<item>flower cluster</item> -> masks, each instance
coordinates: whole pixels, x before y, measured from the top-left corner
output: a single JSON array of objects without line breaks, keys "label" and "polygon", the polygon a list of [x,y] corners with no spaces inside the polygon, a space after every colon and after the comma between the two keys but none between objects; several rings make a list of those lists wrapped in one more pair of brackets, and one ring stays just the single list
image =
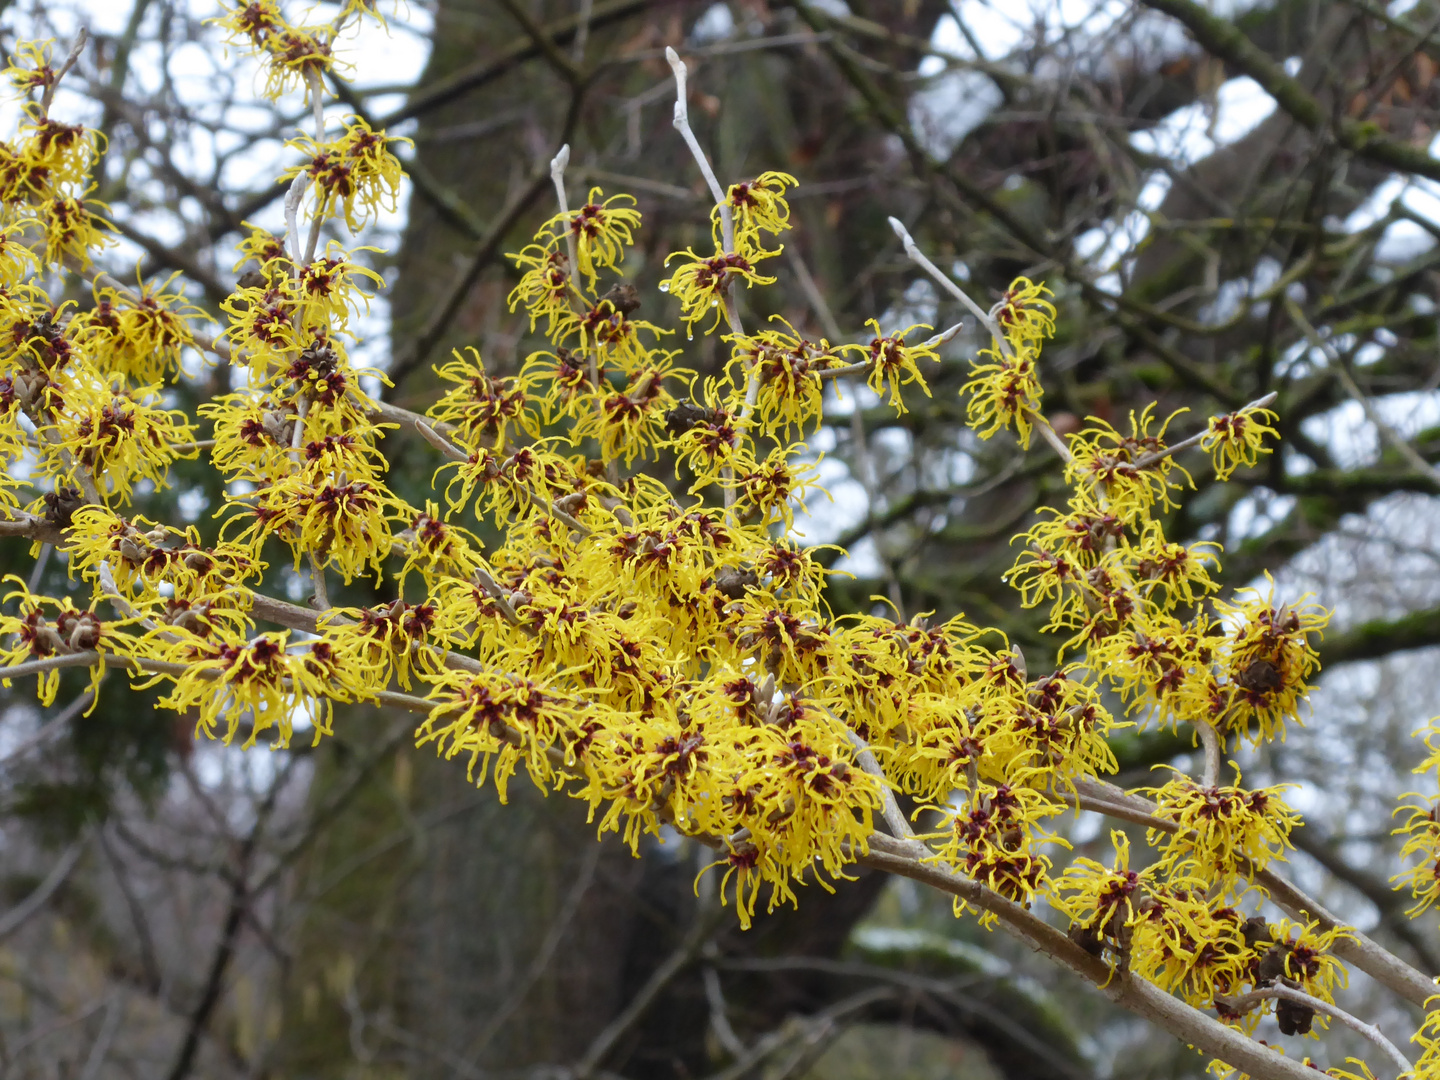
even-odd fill
[{"label": "flower cluster", "polygon": [[[1063,441],[1042,414],[1041,357],[1059,314],[1044,285],[1018,278],[985,316],[994,333],[962,389],[979,438],[1010,430],[1026,448],[1037,431],[1064,456],[1064,490],[1023,535],[1008,580],[1064,644],[1039,667],[1001,634],[957,616],[833,615],[826,601],[827,561],[793,529],[818,468],[802,439],[822,423],[826,380],[852,375],[898,412],[923,393],[946,340],[870,320],[864,342],[814,341],[783,320],[746,332],[737,291],[773,281],[760,268],[789,224],[790,175],[773,172],[730,186],[712,215],[714,252],[680,251],[664,286],[688,332],[719,333],[722,360],[693,371],[670,329],[643,319],[626,257],[643,223],[633,198],[590,190],[582,207],[552,216],[517,254],[509,303],[545,341],[512,367],[463,349],[434,370],[442,389],[423,417],[371,397],[382,377],[351,362],[357,326],[381,278],[337,240],[316,251],[323,227],[357,229],[395,201],[402,172],[388,137],[352,116],[338,135],[295,138],[288,235],[249,227],[218,339],[199,332],[200,313],[172,281],[126,285],[92,274],[87,304],[52,300],[41,273],[82,266],[103,239],[81,202],[99,139],[32,112],[14,146],[0,146],[0,412],[0,456],[25,460],[37,496],[22,519],[23,483],[0,470],[0,506],[13,522],[55,529],[89,602],[34,596],[15,578],[0,618],[0,660],[52,700],[62,666],[122,667],[210,737],[287,743],[299,722],[329,735],[337,702],[378,702],[420,713],[416,737],[507,797],[519,778],[582,802],[598,832],[616,831],[632,849],[666,829],[713,848],[720,893],[747,926],[758,908],[798,902],[802,887],[829,888],[870,852],[881,819],[911,845],[925,873],[960,882],[985,914],[1047,905],[1084,951],[1247,1032],[1267,1009],[1291,1035],[1325,1022],[1294,1002],[1241,1009],[1241,995],[1282,986],[1330,1002],[1346,976],[1333,954],[1343,929],[1261,918],[1270,865],[1283,859],[1298,819],[1279,788],[1221,784],[1215,762],[1244,740],[1263,744],[1301,720],[1326,614],[1307,600],[1278,600],[1274,584],[1218,599],[1218,545],[1170,541],[1164,519],[1190,475],[1176,457],[1197,444],[1221,476],[1257,461],[1275,416],[1257,403],[1176,444],[1152,406],[1118,427],[1096,417]],[[350,17],[379,17],[371,3],[350,2],[323,28],[289,23],[274,0],[229,7],[220,25],[262,61],[270,95],[335,76],[334,44]],[[1206,751],[1207,771],[1104,801],[1116,732],[1131,726],[1187,730]],[[203,449],[225,485],[218,541],[135,515],[131,500]],[[204,443],[168,388],[186,351],[204,347],[236,368],[235,388],[198,408],[214,435]],[[1111,863],[1069,857],[1058,819],[1076,807],[1118,811],[1143,825],[1144,857],[1117,831]],[[1431,799],[1412,808],[1403,828],[1418,911],[1440,898],[1440,829]],[[423,493],[397,492],[381,439],[402,424],[442,456]],[[276,559],[309,579],[310,608],[264,596],[259,583]],[[21,47],[10,78],[25,93],[54,86],[48,51]],[[379,590],[361,606],[331,606],[327,583],[367,577]],[[913,798],[924,834],[911,838],[896,793]],[[1429,770],[1440,764],[1440,728],[1432,729]]]}]

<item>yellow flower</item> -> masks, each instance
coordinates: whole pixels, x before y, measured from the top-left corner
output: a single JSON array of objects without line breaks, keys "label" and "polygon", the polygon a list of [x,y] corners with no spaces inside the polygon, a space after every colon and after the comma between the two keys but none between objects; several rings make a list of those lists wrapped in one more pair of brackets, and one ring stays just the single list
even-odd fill
[{"label": "yellow flower", "polygon": [[1167,446],[1163,438],[1168,425],[1179,413],[1171,414],[1153,434],[1149,428],[1154,421],[1153,402],[1138,414],[1130,413],[1130,434],[1123,435],[1108,423],[1095,417],[1089,417],[1092,426],[1068,438],[1072,458],[1066,465],[1066,478],[1073,486],[1082,487],[1093,501],[1105,506],[1128,525],[1157,502],[1167,510],[1174,506],[1169,492],[1180,484],[1170,476],[1177,472],[1190,482],[1189,474],[1168,456],[1160,456]]},{"label": "yellow flower", "polygon": [[787,436],[794,426],[803,436],[806,425],[812,421],[818,431],[823,407],[823,385],[820,372],[843,364],[843,360],[827,341],[812,342],[799,336],[788,323],[776,316],[787,327],[788,333],[768,330],[749,335],[729,335],[725,339],[733,348],[726,374],[735,379],[734,368],[738,368],[744,379],[754,378],[760,383],[754,409],[761,429],[766,435],[777,438]]},{"label": "yellow flower", "polygon": [[1213,601],[1218,614],[1233,627],[1217,659],[1224,676],[1225,711],[1218,722],[1222,730],[1232,730],[1257,742],[1283,735],[1286,718],[1299,720],[1299,704],[1308,694],[1307,679],[1320,668],[1318,656],[1309,635],[1322,633],[1330,614],[1304,597],[1292,604],[1275,605],[1274,582],[1266,575],[1271,587],[1266,597],[1256,588],[1241,590],[1239,603]]},{"label": "yellow flower", "polygon": [[527,405],[527,397],[520,380],[487,375],[478,352],[472,347],[466,347],[471,359],[465,360],[457,349],[452,351],[453,361],[433,370],[444,381],[455,385],[427,410],[426,415],[440,421],[457,425],[466,445],[497,450],[506,449],[509,424],[514,423],[534,439],[540,432],[538,418]]},{"label": "yellow flower", "polygon": [[[558,345],[555,352],[539,351],[530,354],[522,366],[517,383],[528,399],[538,400],[543,407],[543,422],[548,425],[562,420],[573,421],[596,408],[596,389],[591,381],[586,357]],[[597,363],[597,376],[602,386],[606,385],[608,372]]]},{"label": "yellow flower", "polygon": [[686,251],[673,253],[664,260],[667,267],[673,259],[691,260],[677,268],[669,279],[661,283],[660,288],[670,293],[680,301],[682,310],[681,319],[692,334],[694,325],[712,315],[711,324],[702,332],[711,333],[724,317],[724,304],[732,282],[743,281],[747,286],[773,284],[776,279],[759,274],[752,260],[775,252],[754,253],[749,259],[737,253],[727,254],[717,249],[714,255],[705,258],[687,247]]},{"label": "yellow flower", "polygon": [[[776,171],[767,171],[753,180],[732,184],[727,191],[726,201],[730,209],[737,248],[742,244],[758,248],[759,234],[763,231],[775,235],[790,228],[790,210],[783,196],[787,188],[797,186],[797,180],[789,174]],[[719,207],[712,208],[712,229],[717,247],[721,244],[721,223]]]},{"label": "yellow flower", "polygon": [[[288,632],[264,634],[247,641],[213,641],[174,627],[146,636],[155,658],[185,666],[181,674],[156,674],[140,685],[151,686],[168,680],[171,689],[159,700],[162,706],[179,711],[194,709],[197,714],[196,733],[230,743],[248,721],[250,731],[242,746],[253,746],[261,734],[275,728],[277,748],[289,745],[295,719],[324,692],[341,695],[339,687],[322,687],[314,673],[286,651]],[[315,736],[317,744],[326,727],[317,722]]]},{"label": "yellow flower", "polygon": [[13,288],[38,269],[39,259],[35,251],[25,242],[24,235],[28,229],[40,225],[32,218],[24,218],[0,229],[0,288]]},{"label": "yellow flower", "polygon": [[[106,620],[97,613],[93,602],[88,609],[79,609],[67,598],[56,599],[32,594],[22,580],[14,575],[6,575],[1,581],[17,586],[0,599],[6,605],[16,600],[18,610],[15,616],[0,614],[0,667],[93,650],[101,653],[91,672],[91,693],[97,692],[105,672],[105,656],[110,655],[133,655],[136,642],[123,628],[137,623],[133,618]],[[44,707],[53,704],[59,686],[60,670],[54,669],[37,675],[37,696]],[[0,684],[9,689],[12,680],[2,679]]]},{"label": "yellow flower", "polygon": [[1138,541],[1132,544],[1127,540],[1120,549],[1123,562],[1147,599],[1158,596],[1163,589],[1167,608],[1181,603],[1194,604],[1198,598],[1216,590],[1219,586],[1210,578],[1207,564],[1218,566],[1218,543],[1203,541],[1190,546],[1166,542],[1160,522],[1152,520],[1146,523]]},{"label": "yellow flower", "polygon": [[563,247],[552,248],[538,244],[532,244],[509,256],[523,271],[520,281],[508,294],[507,303],[511,312],[522,304],[529,315],[530,331],[534,331],[539,320],[544,319],[546,323],[544,335],[553,342],[559,342],[578,326],[579,318],[571,303],[571,286],[568,254]]},{"label": "yellow flower", "polygon": [[754,517],[764,524],[782,522],[787,531],[793,528],[795,504],[805,509],[804,497],[806,492],[817,487],[819,458],[812,462],[803,461],[798,456],[805,450],[804,443],[775,447],[764,459],[737,470],[733,481],[736,494],[734,511],[742,520]]},{"label": "yellow flower", "polygon": [[[107,567],[117,588],[135,605],[166,599],[193,600],[213,606],[212,597],[230,594],[235,604],[248,608],[248,592],[242,587],[247,580],[258,576],[266,568],[243,549],[230,545],[202,546],[198,531],[192,526],[182,532],[139,517],[127,519],[104,507],[89,505],[74,511],[65,541],[72,567],[90,581],[98,581],[101,566]],[[170,585],[173,591],[170,597],[162,597],[161,583]],[[175,621],[168,613],[161,617],[167,622]]]},{"label": "yellow flower", "polygon": [[[1426,1003],[1428,1010],[1424,1020],[1411,1041],[1422,1049],[1421,1057],[1416,1061],[1416,1069],[1413,1080],[1430,1080],[1440,1063],[1440,1011],[1433,1008],[1437,998],[1432,997]],[[1374,1080],[1366,1067],[1366,1080]]]},{"label": "yellow flower", "polygon": [[243,3],[238,3],[223,16],[213,21],[227,32],[226,41],[233,44],[245,40],[257,47],[270,35],[283,29],[286,24],[277,0],[247,0]]},{"label": "yellow flower", "polygon": [[85,349],[98,370],[123,376],[142,384],[158,383],[178,371],[181,351],[194,342],[190,321],[206,317],[203,311],[188,302],[182,293],[166,291],[178,274],[162,283],[148,285],[140,281],[131,296],[111,287],[96,288],[96,308],[75,316],[70,332]]},{"label": "yellow flower", "polygon": [[1255,956],[1246,932],[1246,917],[1222,899],[1207,898],[1203,878],[1172,880],[1151,889],[1143,907],[1142,917],[1134,922],[1130,953],[1131,965],[1136,975],[1156,983],[1164,990],[1175,993],[1195,1008],[1212,1008],[1216,995],[1238,994],[1251,982]]},{"label": "yellow flower", "polygon": [[1037,347],[1040,342],[1054,334],[1056,309],[1053,304],[1042,298],[1054,294],[1041,283],[1035,283],[1024,277],[1019,277],[1013,281],[999,302],[992,307],[990,314],[995,318],[1007,340],[1016,351],[1032,344]]},{"label": "yellow flower", "polygon": [[1066,615],[1077,603],[1083,605],[1082,593],[1087,573],[1098,566],[1106,553],[1124,533],[1123,523],[1114,515],[1100,508],[1085,496],[1075,496],[1066,513],[1054,507],[1038,507],[1037,514],[1048,516],[1011,542],[1026,541],[1026,546],[1006,576],[1010,584],[1020,590],[1024,607],[1033,607],[1048,599],[1055,601],[1051,614],[1051,625],[1070,625]]},{"label": "yellow flower", "polygon": [[1202,787],[1180,774],[1162,787],[1144,790],[1157,802],[1156,816],[1177,826],[1175,833],[1152,829],[1147,834],[1148,843],[1162,851],[1159,865],[1165,873],[1200,878],[1212,882],[1212,894],[1231,897],[1244,891],[1256,871],[1264,869],[1274,858],[1284,860],[1291,830],[1300,818],[1282,799],[1287,785],[1249,791],[1237,786]]},{"label": "yellow flower", "polygon": [[[720,383],[713,379],[706,379],[703,392],[704,406],[687,405],[691,411],[674,437],[673,446],[677,456],[677,478],[681,461],[689,468],[695,478],[690,489],[691,494],[720,481],[725,472],[754,470],[753,448],[746,433],[747,424],[739,419],[722,401],[723,393]],[[677,421],[671,420],[672,431]]]},{"label": "yellow flower", "polygon": [[54,434],[66,454],[47,455],[41,462],[41,474],[54,476],[65,483],[75,484],[78,469],[88,470],[104,490],[106,484],[121,502],[128,502],[138,481],[147,479],[159,487],[167,486],[169,467],[175,460],[196,458],[194,429],[182,411],[159,408],[160,387],[149,386],[130,391],[74,384],[67,396],[67,409],[41,431]]},{"label": "yellow flower", "polygon": [[60,266],[68,259],[76,260],[87,269],[91,263],[90,254],[115,242],[104,230],[113,230],[113,225],[90,210],[90,205],[105,208],[103,203],[67,197],[55,197],[41,202],[36,208],[45,236],[45,263],[49,266]]},{"label": "yellow flower", "polygon": [[1263,408],[1251,408],[1209,419],[1207,430],[1200,443],[1201,449],[1211,455],[1217,478],[1222,481],[1227,480],[1236,468],[1243,466],[1254,466],[1260,454],[1271,452],[1263,441],[1266,436],[1277,437],[1277,432],[1269,425],[1278,418],[1273,411]]},{"label": "yellow flower", "polygon": [[573,333],[579,336],[577,351],[588,357],[594,355],[601,371],[609,361],[627,374],[646,363],[652,351],[640,342],[641,331],[652,335],[652,345],[661,335],[671,333],[646,321],[631,319],[625,309],[629,307],[622,299],[620,308],[611,298],[602,298],[557,340],[561,340]]},{"label": "yellow flower", "polygon": [[971,368],[971,379],[961,388],[961,395],[971,396],[967,406],[967,423],[983,439],[989,439],[998,431],[1013,425],[1022,447],[1029,448],[1033,417],[1039,414],[1042,392],[1036,365],[1038,350],[1029,346],[1021,346],[1009,356],[989,349],[981,350],[979,355],[990,359]]},{"label": "yellow flower", "polygon": [[23,40],[16,43],[11,58],[3,72],[23,96],[37,90],[44,92],[56,81],[56,72],[52,64],[53,40],[40,42]]},{"label": "yellow flower", "polygon": [[1405,823],[1394,830],[1392,834],[1407,837],[1400,851],[1401,860],[1406,860],[1419,856],[1419,863],[1391,879],[1396,888],[1408,888],[1415,902],[1406,913],[1412,918],[1418,917],[1440,901],[1440,808],[1414,791],[1401,797],[1421,800],[1420,806],[1402,805],[1396,808],[1395,815],[1406,813]]},{"label": "yellow flower", "polygon": [[[984,783],[966,792],[965,801],[951,813],[943,830],[932,837],[940,841],[934,861],[941,862],[979,882],[1002,897],[1029,908],[1036,895],[1048,890],[1051,859],[1037,851],[1043,843],[1069,844],[1038,826],[1042,820],[1065,812],[1064,805],[1051,800],[1032,787],[1004,782],[995,785]],[[998,919],[993,913],[981,910],[980,923],[992,927]],[[953,904],[957,916],[970,906],[958,897]]]},{"label": "yellow flower", "polygon": [[[556,768],[570,746],[581,738],[582,703],[545,685],[506,672],[471,672],[446,670],[436,674],[429,697],[436,703],[417,732],[418,745],[434,742],[438,752],[448,759],[463,755],[468,758],[469,775],[474,782],[483,786],[493,762],[496,790],[502,803],[508,800],[508,782],[522,760],[534,783],[543,790],[563,781],[564,772]],[[474,773],[477,763],[481,766],[478,779]]]},{"label": "yellow flower", "polygon": [[305,90],[305,101],[310,102],[312,76],[321,78],[337,68],[328,29],[290,25],[282,21],[281,25],[260,38],[258,52],[264,57],[266,80],[263,96],[275,100],[298,85]]},{"label": "yellow flower", "polygon": [[[232,269],[237,272],[248,263],[254,262],[258,270],[273,276],[272,272],[289,272],[292,268],[289,264],[289,254],[285,246],[285,239],[248,221],[241,224],[249,233],[236,247],[241,256]],[[282,260],[285,265],[277,265],[275,260]]]},{"label": "yellow flower", "polygon": [[1137,871],[1131,869],[1129,841],[1123,832],[1112,830],[1110,836],[1115,852],[1114,864],[1109,867],[1085,857],[1078,858],[1054,882],[1049,898],[1050,905],[1066,916],[1072,924],[1070,936],[1088,950],[1098,954],[1107,947],[1119,953],[1128,949],[1132,928],[1141,916],[1142,906],[1152,892],[1154,875],[1151,870]]},{"label": "yellow flower", "polygon": [[21,125],[20,132],[23,139],[18,148],[27,175],[44,175],[47,189],[53,191],[85,185],[99,152],[100,133],[80,125],[69,125],[37,114],[30,122]]},{"label": "yellow flower", "polygon": [[352,315],[358,315],[362,307],[368,314],[371,295],[360,289],[360,278],[384,288],[384,280],[379,274],[354,262],[352,257],[356,251],[378,251],[374,248],[363,247],[348,251],[332,240],[324,256],[316,258],[301,268],[294,286],[298,295],[301,325],[310,328],[323,327],[334,333],[346,331]]},{"label": "yellow flower", "polygon": [[282,182],[303,174],[309,177],[318,194],[317,213],[324,217],[342,214],[351,231],[356,232],[383,210],[394,213],[404,172],[400,162],[388,148],[391,143],[411,141],[387,136],[384,131],[373,131],[361,117],[351,116],[343,120],[345,130],[340,138],[322,144],[306,134],[291,140],[285,145],[301,152],[308,160],[283,172]]},{"label": "yellow flower", "polygon": [[557,214],[542,226],[541,232],[549,235],[548,249],[555,249],[567,234],[576,238],[578,270],[586,276],[589,289],[594,290],[597,279],[597,267],[616,269],[624,257],[624,249],[633,244],[633,232],[641,226],[641,214],[633,208],[634,198],[626,193],[604,199],[602,189],[591,188],[586,204],[568,214]]},{"label": "yellow flower", "polygon": [[671,379],[685,379],[692,372],[673,366],[673,360],[679,353],[656,350],[651,353],[648,363],[631,373],[622,388],[602,396],[600,408],[580,413],[570,430],[573,443],[589,437],[599,439],[602,459],[607,462],[622,458],[628,467],[636,457],[648,458],[656,455],[660,446],[667,441],[666,416],[678,402],[665,383]]},{"label": "yellow flower", "polygon": [[393,677],[407,691],[411,686],[412,667],[417,662],[423,677],[432,677],[443,664],[443,651],[432,648],[437,611],[430,603],[410,604],[398,599],[390,604],[361,609],[333,608],[319,619],[322,638],[330,647],[329,657],[365,685],[384,690]]},{"label": "yellow flower", "polygon": [[1213,660],[1224,644],[1223,628],[1203,613],[1186,622],[1159,610],[1143,610],[1124,625],[1090,645],[1085,666],[1108,681],[1112,690],[1127,704],[1130,714],[1146,708],[1160,724],[1190,717],[1207,719]]},{"label": "yellow flower", "polygon": [[478,551],[481,542],[467,531],[443,521],[435,504],[427,501],[424,511],[414,516],[411,526],[396,538],[407,547],[406,561],[397,578],[402,592],[406,576],[417,570],[431,589],[444,577],[457,578],[469,582],[475,572],[484,566]]},{"label": "yellow flower", "polygon": [[1348,986],[1348,972],[1333,954],[1335,947],[1342,940],[1356,941],[1355,934],[1345,927],[1338,926],[1323,932],[1316,921],[1301,923],[1287,918],[1269,926],[1271,963],[1278,962],[1283,976],[1297,983],[1302,991],[1327,1002],[1334,1003],[1334,990]]},{"label": "yellow flower", "polygon": [[888,403],[902,413],[906,412],[900,392],[902,385],[917,383],[928,398],[930,391],[915,361],[923,359],[939,363],[939,357],[933,346],[927,342],[911,345],[905,344],[905,338],[916,329],[930,330],[929,325],[915,324],[888,336],[882,336],[878,320],[870,319],[866,325],[874,328],[875,336],[868,346],[850,345],[841,347],[846,350],[857,350],[865,356],[868,364],[867,382],[871,389],[883,399],[888,386]]}]

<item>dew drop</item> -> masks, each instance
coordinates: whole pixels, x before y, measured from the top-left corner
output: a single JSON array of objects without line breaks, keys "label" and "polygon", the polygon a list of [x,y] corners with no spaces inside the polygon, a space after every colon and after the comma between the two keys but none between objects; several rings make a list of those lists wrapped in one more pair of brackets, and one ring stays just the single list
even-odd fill
[{"label": "dew drop", "polygon": [[687,341],[693,341],[693,332],[687,332]]},{"label": "dew drop", "polygon": [[663,292],[670,292],[670,283],[667,281],[662,281],[658,286],[659,290]]}]

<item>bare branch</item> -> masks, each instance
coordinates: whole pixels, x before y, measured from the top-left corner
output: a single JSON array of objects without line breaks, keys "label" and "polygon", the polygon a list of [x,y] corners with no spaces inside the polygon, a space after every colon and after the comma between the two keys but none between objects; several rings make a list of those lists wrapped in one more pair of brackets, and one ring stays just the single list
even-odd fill
[{"label": "bare branch", "polygon": [[1384,1051],[1402,1074],[1413,1072],[1413,1065],[1377,1027],[1361,1020],[1340,1007],[1297,989],[1281,985],[1259,988],[1235,997],[1216,995],[1216,1006],[1233,1015],[1243,1015],[1267,999],[1291,1001],[1338,1020],[1363,1036]]}]

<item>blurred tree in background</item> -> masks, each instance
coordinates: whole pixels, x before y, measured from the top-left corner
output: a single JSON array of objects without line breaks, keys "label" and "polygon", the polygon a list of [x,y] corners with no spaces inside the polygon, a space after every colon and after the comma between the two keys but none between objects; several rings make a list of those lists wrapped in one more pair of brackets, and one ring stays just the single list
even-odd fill
[{"label": "blurred tree in background", "polygon": [[[965,314],[915,271],[885,221],[892,214],[984,301],[1024,274],[1055,289],[1060,331],[1041,374],[1052,404],[1117,422],[1151,399],[1201,418],[1275,391],[1284,450],[1223,488],[1200,475],[1165,525],[1171,540],[1221,539],[1230,588],[1272,571],[1288,592],[1317,588],[1339,613],[1321,653],[1329,674],[1304,737],[1244,761],[1251,783],[1303,779],[1296,873],[1323,899],[1428,972],[1440,971],[1440,944],[1403,920],[1388,813],[1414,762],[1408,732],[1438,707],[1427,670],[1440,639],[1440,396],[1438,168],[1425,151],[1440,120],[1436,5],[1341,0],[964,3],[906,0],[692,3],[685,0],[442,0],[410,5],[368,49],[350,107],[413,142],[409,212],[376,228],[374,261],[391,286],[366,328],[400,405],[434,398],[432,364],[473,343],[492,372],[511,375],[537,343],[504,300],[518,275],[506,259],[553,210],[548,161],[568,141],[573,184],[634,192],[646,222],[629,267],[646,305],[660,304],[661,259],[707,234],[709,201],[669,117],[674,88],[662,49],[675,44],[693,67],[691,113],[723,183],[780,167],[799,177],[781,285],[753,299],[805,332],[866,342],[868,313],[946,327]],[[708,855],[673,839],[635,860],[612,838],[597,846],[577,804],[516,789],[504,811],[452,767],[410,749],[412,723],[372,708],[343,709],[333,742],[265,756],[192,745],[188,726],[117,693],[84,717],[80,674],[44,716],[20,689],[0,699],[5,908],[0,913],[0,1058],[16,1076],[104,1075],[709,1076],[1174,1076],[1201,1066],[1184,1048],[1067,986],[1007,942],[952,919],[948,903],[874,874],[740,931],[695,896],[694,875]],[[9,4],[0,41],[94,32],[59,102],[98,125],[110,141],[100,188],[123,239],[111,269],[121,279],[174,273],[210,312],[229,292],[241,221],[277,221],[283,189],[266,183],[298,116],[253,105],[252,69],[225,54],[203,0],[137,0],[117,17],[108,4]],[[903,615],[969,613],[1043,653],[1054,649],[1001,583],[1013,534],[1064,490],[1052,455],[970,433],[957,394],[981,335],[971,325],[948,347],[926,406],[897,418],[863,388],[842,388],[815,439],[833,502],[812,498],[807,532],[853,552],[829,597],[837,615],[887,597]],[[181,463],[175,486],[139,512],[213,531],[214,473]],[[398,436],[385,442],[394,487],[427,480],[437,460],[426,444]],[[1189,744],[1153,734],[1116,745],[1131,776],[1192,751]],[[196,364],[176,393],[206,400],[230,373]],[[689,345],[686,365],[711,375],[727,360],[712,337]],[[28,574],[27,542],[0,540],[0,564]],[[1066,826],[1081,853],[1105,832],[1085,817]],[[304,582],[281,566],[270,590],[302,599]],[[413,83],[387,82],[386,56],[419,72]],[[53,595],[67,586],[62,559],[40,571]],[[360,582],[342,602],[371,602]]]}]

